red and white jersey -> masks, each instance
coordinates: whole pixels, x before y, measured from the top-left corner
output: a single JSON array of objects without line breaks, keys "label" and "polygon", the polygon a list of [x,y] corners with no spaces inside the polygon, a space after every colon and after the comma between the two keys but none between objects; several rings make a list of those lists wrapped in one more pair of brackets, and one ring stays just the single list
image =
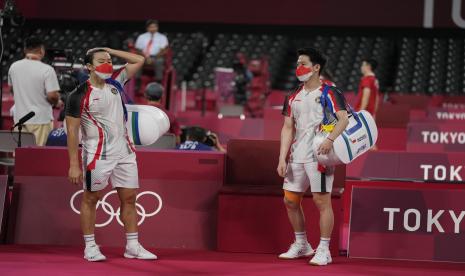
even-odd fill
[{"label": "red and white jersey", "polygon": [[[69,116],[81,119],[81,125],[83,156],[83,162],[88,170],[94,170],[96,160],[122,159],[135,151],[133,144],[130,141],[127,133],[122,98],[118,90],[114,85],[107,83],[101,88],[93,87],[89,81],[85,82],[68,95],[66,106],[66,116]],[[127,80],[127,73],[124,67],[113,73],[112,78],[123,86]]]},{"label": "red and white jersey", "polygon": [[[295,135],[291,148],[291,156],[289,162],[296,163],[301,163],[316,162],[312,147],[314,138],[323,119],[323,108],[320,100],[325,84],[322,84],[320,87],[312,91],[308,91],[302,86],[295,92],[286,97],[283,108],[282,114],[288,117],[292,117],[294,121]],[[346,110],[346,106],[344,98],[340,90],[334,87],[329,87],[328,92],[329,101],[325,111],[330,118],[336,119],[333,114],[340,110]]]}]

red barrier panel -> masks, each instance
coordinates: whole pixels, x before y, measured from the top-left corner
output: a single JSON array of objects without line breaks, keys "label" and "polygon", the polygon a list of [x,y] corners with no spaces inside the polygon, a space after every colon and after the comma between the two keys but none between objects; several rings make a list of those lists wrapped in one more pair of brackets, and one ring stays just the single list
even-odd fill
[{"label": "red barrier panel", "polygon": [[392,182],[381,183],[365,183],[361,187],[355,182],[353,186],[350,225],[349,256],[359,258],[375,258],[409,260],[465,262],[465,254],[462,247],[465,242],[464,228],[465,204],[463,200],[465,192],[461,186],[456,185],[448,188],[443,185],[410,184],[411,187],[393,187]]},{"label": "red barrier panel", "polygon": [[[223,183],[224,175],[224,154],[215,152],[155,151],[157,150],[139,150],[137,155],[140,183],[140,188],[137,202],[139,215],[141,241],[148,246],[179,248],[216,249],[217,195]],[[19,189],[17,205],[16,224],[13,235],[8,238],[10,242],[22,244],[49,244],[78,245],[82,244],[82,239],[77,212],[80,206],[81,188],[70,184],[67,179],[68,161],[66,148],[21,148],[16,151],[16,164],[15,187]],[[113,192],[108,189],[102,192],[106,197],[103,204],[97,209],[97,221],[96,236],[98,244],[115,246],[124,245],[124,231],[117,218],[118,201]]]},{"label": "red barrier panel", "polygon": [[452,96],[436,95],[431,97],[430,105],[431,107],[446,108],[465,109],[465,97],[463,96]]},{"label": "red barrier panel", "polygon": [[431,123],[422,123],[416,122],[408,125],[408,135],[407,150],[413,152],[465,152],[465,131],[462,123],[441,122]]},{"label": "red barrier panel", "polygon": [[380,105],[379,109],[376,116],[376,123],[379,128],[405,128],[409,121],[410,115],[410,111],[411,107],[406,104],[390,104],[389,103]]},{"label": "red barrier panel", "polygon": [[[225,184],[229,186],[244,186],[244,190],[251,186],[264,186],[281,188],[283,183],[283,178],[279,177],[276,170],[279,159],[280,141],[244,140],[240,140],[231,140],[228,145],[227,159],[226,164],[226,173]],[[337,165],[334,177],[334,189],[339,188],[343,188],[345,183],[346,169],[346,165]]]},{"label": "red barrier panel", "polygon": [[378,128],[378,140],[376,144],[379,150],[406,150],[407,132],[405,128]]},{"label": "red barrier panel", "polygon": [[390,97],[390,102],[395,105],[406,105],[410,107],[412,109],[426,109],[429,105],[431,101],[431,97],[430,96],[417,94],[418,95],[402,94],[391,94]]},{"label": "red barrier panel", "polygon": [[465,177],[465,169],[463,169],[463,160],[465,160],[465,153],[420,153],[371,151],[352,162],[347,167],[347,177],[352,178],[390,179],[394,180],[403,179],[419,181],[461,182]]},{"label": "red barrier panel", "polygon": [[[223,193],[219,195],[218,226],[218,250],[222,251],[231,252],[270,253],[276,254],[285,252],[293,241],[294,237],[294,233],[288,219],[282,195],[273,195],[227,194]],[[307,234],[310,242],[313,247],[318,246],[320,235],[318,220],[320,214],[309,197],[305,197],[303,205],[304,211],[307,218]],[[339,245],[339,230],[342,216],[342,205],[340,197],[333,197],[332,203],[335,216],[335,223],[330,246],[332,255],[338,255]]]},{"label": "red barrier panel", "polygon": [[427,112],[427,119],[431,121],[450,122],[463,122],[465,119],[465,109],[449,108],[429,108]]}]

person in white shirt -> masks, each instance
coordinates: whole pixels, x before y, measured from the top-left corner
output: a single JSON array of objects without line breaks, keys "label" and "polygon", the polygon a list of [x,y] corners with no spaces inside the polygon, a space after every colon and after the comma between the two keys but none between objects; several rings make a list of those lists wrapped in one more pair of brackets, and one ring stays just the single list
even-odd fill
[{"label": "person in white shirt", "polygon": [[139,35],[136,41],[135,48],[140,51],[140,53],[144,55],[146,59],[146,66],[154,66],[155,78],[155,82],[161,82],[163,77],[165,57],[169,45],[167,37],[165,35],[158,32],[159,28],[158,21],[154,20],[148,20],[146,23],[146,30],[148,31],[140,35]]},{"label": "person in white shirt", "polygon": [[24,46],[25,58],[15,62],[11,66],[8,73],[8,83],[12,88],[15,105],[13,118],[16,123],[25,115],[32,111],[35,112],[35,116],[26,122],[24,128],[26,132],[30,132],[34,134],[36,140],[36,144],[41,146],[45,145],[47,138],[53,127],[53,120],[54,120],[52,107],[58,104],[60,100],[59,92],[60,88],[55,71],[51,66],[41,62],[45,54],[45,50],[43,41],[36,37],[30,37],[25,40]]}]

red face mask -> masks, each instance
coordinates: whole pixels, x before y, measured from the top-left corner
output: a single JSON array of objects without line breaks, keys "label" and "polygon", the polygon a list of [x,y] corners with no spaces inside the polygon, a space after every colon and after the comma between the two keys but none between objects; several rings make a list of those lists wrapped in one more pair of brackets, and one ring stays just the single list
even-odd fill
[{"label": "red face mask", "polygon": [[296,71],[296,75],[299,80],[303,82],[308,81],[313,74],[312,68],[306,67],[302,65],[301,65],[297,67]]},{"label": "red face mask", "polygon": [[104,80],[110,78],[113,72],[113,67],[112,65],[108,63],[105,63],[95,67],[95,72],[99,78],[104,79]]}]

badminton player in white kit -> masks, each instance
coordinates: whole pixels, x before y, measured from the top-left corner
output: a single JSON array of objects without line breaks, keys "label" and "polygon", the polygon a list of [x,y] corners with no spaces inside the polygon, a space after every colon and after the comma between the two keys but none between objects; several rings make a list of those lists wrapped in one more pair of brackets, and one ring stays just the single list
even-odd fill
[{"label": "badminton player in white kit", "polygon": [[[90,261],[101,261],[106,259],[95,242],[94,232],[96,216],[96,205],[101,195],[101,191],[110,183],[117,191],[121,204],[120,218],[124,225],[127,241],[124,257],[149,260],[158,259],[155,255],[144,249],[138,241],[137,216],[135,202],[139,183],[135,149],[128,136],[125,124],[127,113],[122,100],[123,86],[144,64],[144,57],[139,55],[107,48],[97,48],[88,51],[85,60],[86,66],[90,74],[89,79],[80,85],[68,96],[66,106],[66,122],[68,130],[68,147],[70,163],[69,180],[74,184],[82,184],[84,191],[80,210],[81,216],[81,225],[85,243],[84,258]],[[127,61],[126,65],[117,71],[113,71],[112,55]],[[78,158],[79,130],[82,134],[82,168]]]},{"label": "badminton player in white kit", "polygon": [[[284,200],[288,213],[289,219],[295,233],[295,241],[285,253],[278,256],[282,259],[293,259],[313,256],[309,263],[313,265],[326,265],[332,262],[329,248],[329,244],[334,221],[334,217],[331,202],[331,193],[334,177],[334,167],[325,167],[318,164],[312,148],[313,140],[317,132],[324,130],[330,133],[319,148],[318,154],[326,154],[331,150],[334,140],[344,131],[348,124],[348,114],[344,97],[338,88],[321,83],[320,74],[323,70],[327,60],[318,50],[311,48],[298,49],[298,57],[296,75],[303,84],[293,93],[286,98],[283,109],[284,123],[281,134],[281,142],[279,162],[277,170],[279,175],[285,178],[283,187],[285,195]],[[309,187],[311,189],[313,200],[320,212],[320,243],[315,252],[308,242],[305,230],[305,219],[301,205],[304,194]],[[320,98],[325,87],[328,92],[328,98],[327,105],[323,109]],[[330,123],[326,125],[322,125],[324,115],[324,111]],[[291,149],[289,163],[287,159],[289,149]]]}]

